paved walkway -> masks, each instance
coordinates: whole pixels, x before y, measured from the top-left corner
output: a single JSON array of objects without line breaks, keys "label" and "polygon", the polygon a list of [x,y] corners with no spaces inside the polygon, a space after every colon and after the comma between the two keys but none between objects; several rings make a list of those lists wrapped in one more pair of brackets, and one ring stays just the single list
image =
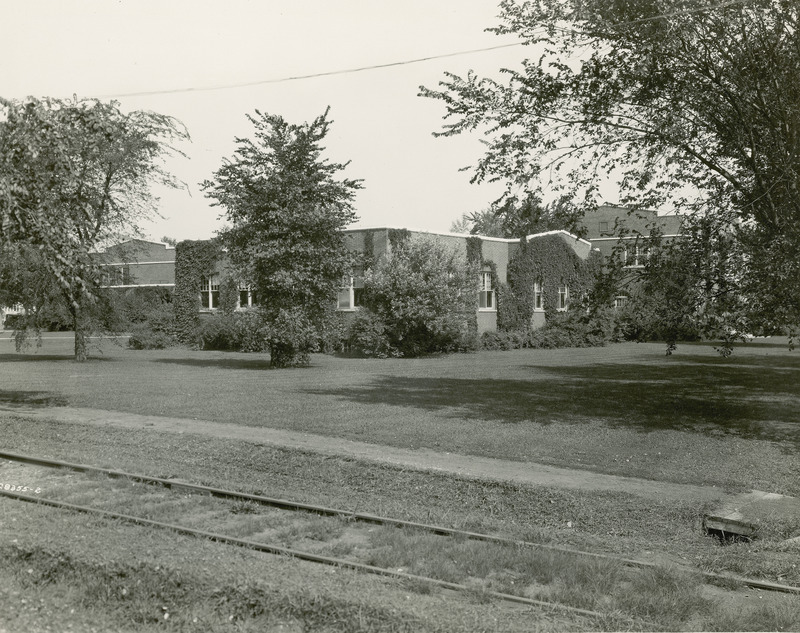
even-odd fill
[{"label": "paved walkway", "polygon": [[424,448],[408,449],[286,430],[180,418],[140,415],[115,411],[67,407],[44,408],[0,406],[0,410],[29,418],[52,419],[67,423],[94,425],[108,427],[142,429],[152,428],[162,432],[196,434],[235,440],[241,440],[335,456],[341,456],[416,469],[442,472],[470,478],[487,479],[560,488],[624,492],[651,499],[713,501],[723,499],[726,495],[722,489],[626,477],[550,466],[528,462],[518,462],[486,457],[439,452]]},{"label": "paved walkway", "polygon": [[657,501],[694,501],[714,504],[724,515],[735,516],[744,521],[758,523],[779,517],[800,519],[800,499],[756,491],[732,495],[719,488],[650,480],[598,473],[584,470],[562,468],[529,462],[510,461],[493,458],[434,451],[426,448],[407,449],[287,430],[190,419],[143,415],[114,411],[68,407],[41,408],[0,405],[0,411],[30,418],[55,420],[67,423],[133,429],[149,429],[178,434],[193,434],[258,443],[334,456],[339,456],[421,470],[436,471],[464,477],[570,489],[622,492]]},{"label": "paved walkway", "polygon": [[190,419],[141,415],[122,412],[70,407],[41,408],[0,405],[0,411],[28,418],[54,420],[66,423],[133,429],[148,429],[179,434],[193,434],[258,443],[421,470],[436,471],[468,478],[485,479],[523,484],[582,490],[622,492],[652,500],[668,502],[693,500],[700,503],[709,503],[716,508],[709,516],[724,521],[732,520],[754,526],[778,520],[800,522],[800,499],[757,491],[732,495],[719,488],[633,478],[550,466],[528,462],[518,462],[485,457],[438,452],[428,449],[407,449],[293,431]]}]

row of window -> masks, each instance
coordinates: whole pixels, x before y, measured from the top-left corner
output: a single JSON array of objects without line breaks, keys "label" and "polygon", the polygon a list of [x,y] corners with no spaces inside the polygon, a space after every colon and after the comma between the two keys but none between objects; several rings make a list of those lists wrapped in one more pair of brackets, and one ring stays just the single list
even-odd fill
[{"label": "row of window", "polygon": [[[495,293],[494,289],[492,288],[491,273],[487,272],[482,272],[480,282],[479,308],[483,310],[496,310]],[[557,310],[566,310],[569,302],[569,292],[567,286],[558,286],[558,297]],[[534,310],[543,310],[543,297],[541,284],[535,282],[534,287]]]},{"label": "row of window", "polygon": [[[358,276],[349,276],[337,296],[337,310],[353,310],[361,306],[364,286],[363,278]],[[202,278],[200,292],[202,309],[215,309],[219,307],[219,279],[218,275]],[[492,311],[496,310],[495,290],[492,284],[492,275],[488,272],[483,272],[480,277],[479,296],[479,310]],[[254,294],[246,285],[240,285],[238,307],[243,308],[258,305]],[[569,303],[569,290],[567,286],[558,286],[557,310],[566,310]],[[534,310],[543,310],[543,296],[541,283],[534,283]]]},{"label": "row of window", "polygon": [[[219,292],[220,284],[218,275],[213,275],[210,277],[202,277],[200,291],[201,307],[204,309],[217,309],[219,306]],[[242,308],[251,307],[257,304],[255,295],[247,285],[240,284],[238,288],[238,303],[237,307]]]}]

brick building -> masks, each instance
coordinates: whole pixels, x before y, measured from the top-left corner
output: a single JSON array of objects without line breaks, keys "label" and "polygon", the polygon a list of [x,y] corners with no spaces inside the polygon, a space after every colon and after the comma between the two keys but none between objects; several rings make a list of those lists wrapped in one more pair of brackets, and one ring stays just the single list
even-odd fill
[{"label": "brick building", "polygon": [[651,234],[651,230],[656,226],[666,240],[680,237],[682,220],[681,215],[659,215],[654,210],[640,210],[632,211],[625,207],[610,205],[601,205],[595,210],[585,214],[582,223],[586,231],[586,239],[591,243],[593,248],[597,248],[605,258],[609,257],[617,246],[623,246],[623,259],[628,266],[641,266],[645,255],[644,246],[636,243]]},{"label": "brick building", "polygon": [[101,287],[160,287],[175,288],[175,249],[162,243],[133,239],[110,247],[96,255],[101,270]]},{"label": "brick building", "polygon": [[[479,272],[477,306],[478,332],[497,330],[497,288],[493,287],[494,282],[508,283],[508,264],[521,247],[521,240],[448,233],[435,233],[388,227],[348,229],[344,231],[348,250],[378,258],[391,252],[394,237],[401,234],[407,237],[426,236],[455,249],[466,256],[468,252],[468,243],[479,244],[483,265]],[[549,235],[557,235],[581,260],[586,260],[592,251],[597,251],[605,257],[610,256],[615,247],[622,246],[625,264],[632,268],[643,265],[646,250],[637,235],[648,236],[652,226],[657,226],[667,240],[680,237],[681,217],[674,215],[659,216],[654,210],[630,213],[627,208],[603,204],[585,216],[583,222],[587,237],[582,239],[563,231],[554,231],[528,236],[525,241],[535,249],[537,239]],[[133,239],[111,247],[99,254],[103,286],[124,288],[159,287],[175,289],[175,249],[161,243]],[[224,261],[220,261],[212,274],[203,277],[197,290],[202,312],[214,312],[219,306],[220,281],[223,275]],[[355,269],[345,282],[335,298],[337,310],[353,313],[359,309],[361,290],[363,286],[363,270]],[[540,297],[543,289],[537,283],[532,327],[544,325],[544,310]],[[255,305],[255,296],[246,286],[239,286],[239,309]],[[565,309],[569,301],[569,288],[560,286],[558,290],[557,309]],[[619,296],[618,306],[625,302],[625,296]]]},{"label": "brick building", "polygon": [[[508,278],[508,264],[521,245],[521,240],[448,233],[434,233],[386,227],[365,229],[351,229],[344,231],[348,250],[378,258],[391,252],[394,236],[402,234],[409,238],[425,236],[457,250],[466,257],[469,241],[480,249],[482,265],[478,274],[479,293],[476,299],[478,332],[497,330],[497,289],[494,282],[506,283]],[[175,289],[175,250],[163,244],[138,240],[131,240],[111,247],[99,254],[103,287],[119,288],[160,287]],[[224,258],[209,275],[203,276],[197,289],[201,312],[214,312],[219,306],[220,284],[224,274]],[[338,311],[354,313],[360,308],[360,290],[363,286],[363,270],[355,269],[334,298]],[[552,231],[529,236],[525,240],[535,246],[537,238],[555,234],[581,259],[586,260],[592,250],[591,242],[576,237],[564,231]],[[238,308],[246,308],[255,304],[254,296],[246,286],[240,286]],[[534,311],[532,326],[538,327],[544,324],[544,310],[541,302]],[[566,309],[569,299],[569,288],[559,287],[559,309]]]},{"label": "brick building", "polygon": [[[392,235],[401,232],[407,232],[408,237],[423,236],[433,239],[467,256],[468,240],[479,240],[482,262],[478,278],[479,291],[477,313],[478,332],[497,331],[497,289],[492,286],[493,273],[500,283],[508,283],[508,264],[521,246],[521,240],[463,234],[426,232],[386,227],[370,229],[350,229],[345,231],[348,249],[363,254],[370,250],[373,257],[379,257],[390,252],[392,247]],[[349,286],[342,288],[337,299],[337,309],[344,311],[356,311],[359,306],[359,289],[364,286],[358,270],[349,278]],[[592,249],[590,242],[563,231],[551,231],[525,237],[526,241],[534,246],[537,238],[556,234],[583,260],[587,259]],[[541,327],[544,323],[544,310],[541,304],[534,311],[532,327]],[[560,294],[560,309],[566,309],[568,301],[568,288],[564,287]]]}]

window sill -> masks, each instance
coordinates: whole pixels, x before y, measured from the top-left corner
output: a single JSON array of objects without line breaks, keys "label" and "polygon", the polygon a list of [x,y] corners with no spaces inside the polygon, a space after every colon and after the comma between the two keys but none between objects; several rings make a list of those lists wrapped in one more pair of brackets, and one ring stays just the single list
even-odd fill
[{"label": "window sill", "polygon": [[356,312],[360,311],[361,308],[357,306],[358,307],[350,308],[337,308],[336,311],[341,312]]},{"label": "window sill", "polygon": [[496,313],[498,309],[494,308],[478,308],[478,312],[485,312]]}]

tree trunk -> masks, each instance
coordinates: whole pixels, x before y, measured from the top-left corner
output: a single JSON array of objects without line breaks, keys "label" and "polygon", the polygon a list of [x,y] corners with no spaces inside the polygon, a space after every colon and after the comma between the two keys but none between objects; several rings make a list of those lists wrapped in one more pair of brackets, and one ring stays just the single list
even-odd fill
[{"label": "tree trunk", "polygon": [[71,310],[73,318],[74,338],[74,347],[75,361],[80,362],[86,361],[87,357],[87,350],[85,326],[82,317],[80,309],[76,306],[72,306]]}]

